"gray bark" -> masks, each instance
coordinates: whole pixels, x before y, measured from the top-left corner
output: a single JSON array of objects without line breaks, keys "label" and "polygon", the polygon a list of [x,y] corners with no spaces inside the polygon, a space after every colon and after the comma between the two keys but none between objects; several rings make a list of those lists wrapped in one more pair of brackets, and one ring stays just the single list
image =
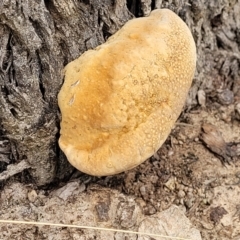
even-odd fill
[{"label": "gray bark", "polygon": [[49,1],[35,0],[24,1],[14,0],[2,0],[0,4],[0,116],[0,125],[1,140],[7,140],[14,152],[11,163],[18,162],[26,159],[30,166],[30,174],[38,185],[49,183],[54,179],[59,163],[70,171],[71,169],[60,155],[57,143],[59,127],[59,115],[57,101],[57,94],[63,81],[62,69],[66,64],[88,49],[93,48],[104,42],[104,32],[109,35],[113,33],[123,25],[131,16],[122,0],[113,4],[109,1],[94,1],[87,3],[76,1],[53,0]]},{"label": "gray bark", "polygon": [[205,105],[212,101],[217,107],[219,101],[224,104],[232,103],[236,105],[240,100],[240,48],[240,0],[220,0],[208,1],[200,0],[178,1],[170,0],[160,1],[134,0],[126,2],[122,0],[84,0],[80,1],[72,0],[65,1],[61,0],[30,0],[26,1],[16,0],[0,0],[0,160],[2,170],[5,170],[8,164],[14,164],[23,161],[29,164],[28,171],[37,185],[44,185],[50,183],[56,178],[63,178],[71,173],[72,169],[59,149],[57,142],[59,134],[59,128],[60,116],[57,103],[57,95],[62,84],[63,78],[62,70],[66,64],[76,58],[88,49],[94,48],[105,41],[107,37],[113,34],[127,21],[132,18],[134,13],[136,17],[147,15],[153,8],[166,7],[172,9],[185,21],[192,31],[197,46],[198,60],[196,73],[186,106],[186,110],[190,110],[198,105],[198,91],[203,89],[206,94],[203,101]]}]

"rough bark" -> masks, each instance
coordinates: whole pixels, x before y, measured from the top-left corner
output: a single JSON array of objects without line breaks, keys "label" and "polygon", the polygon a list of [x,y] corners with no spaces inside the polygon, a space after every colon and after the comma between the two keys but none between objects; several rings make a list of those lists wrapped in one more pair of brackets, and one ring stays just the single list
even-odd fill
[{"label": "rough bark", "polygon": [[43,185],[53,180],[59,163],[66,165],[63,160],[58,162],[60,157],[57,143],[59,126],[59,118],[57,102],[57,95],[63,80],[62,70],[66,64],[88,49],[95,47],[103,42],[105,35],[110,35],[122,26],[131,16],[122,0],[114,3],[110,1],[94,1],[88,2],[55,0],[49,1],[36,1],[2,0],[0,4],[0,44],[1,48],[0,63],[0,83],[1,87],[0,102],[1,140],[9,143],[13,152],[11,163],[18,162],[26,159],[30,166],[30,174],[38,185]]},{"label": "rough bark", "polygon": [[94,48],[119,29],[124,23],[135,15],[137,17],[146,15],[154,8],[167,7],[178,13],[191,29],[197,46],[198,56],[197,68],[192,88],[185,108],[189,110],[200,104],[206,105],[209,101],[214,102],[217,108],[219,102],[223,104],[237,104],[240,100],[240,54],[239,50],[240,42],[240,0],[216,0],[212,1],[196,0],[183,1],[167,0],[163,1],[153,0],[129,0],[126,4],[125,0],[84,0],[80,1],[72,0],[67,1],[61,0],[30,0],[26,1],[12,0],[0,0],[0,155],[1,167],[4,171],[8,164],[18,163],[23,160],[29,164],[29,172],[38,186],[52,182],[56,176],[61,178],[70,174],[72,169],[59,149],[57,144],[60,116],[57,104],[57,94],[63,81],[62,71],[64,66],[88,49]]}]

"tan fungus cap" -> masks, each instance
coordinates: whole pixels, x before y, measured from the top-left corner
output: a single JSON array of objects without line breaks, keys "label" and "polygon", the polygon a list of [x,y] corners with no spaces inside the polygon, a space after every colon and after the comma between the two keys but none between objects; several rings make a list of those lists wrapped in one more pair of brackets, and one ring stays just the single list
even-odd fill
[{"label": "tan fungus cap", "polygon": [[65,81],[58,96],[59,106],[62,114],[61,135],[58,143],[72,165],[81,171],[91,175],[101,176],[114,174],[131,169],[144,161],[156,152],[164,142],[169,134],[183,107],[194,74],[196,62],[196,50],[193,38],[186,24],[172,11],[165,9],[153,11],[150,16],[131,20],[103,44],[92,50],[88,50],[77,59],[68,64],[65,69]]}]

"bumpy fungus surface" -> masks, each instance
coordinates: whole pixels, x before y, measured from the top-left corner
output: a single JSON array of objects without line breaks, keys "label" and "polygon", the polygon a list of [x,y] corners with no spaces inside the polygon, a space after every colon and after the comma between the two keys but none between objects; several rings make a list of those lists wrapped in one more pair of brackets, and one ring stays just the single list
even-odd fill
[{"label": "bumpy fungus surface", "polygon": [[105,43],[93,50],[87,51],[77,59],[67,65],[65,69],[65,81],[58,96],[59,106],[62,114],[61,133],[59,144],[71,164],[81,171],[93,175],[99,176],[110,175],[128,170],[140,164],[154,153],[165,141],[180,113],[183,106],[194,74],[196,62],[196,52],[194,40],[186,24],[175,14],[168,9],[154,10],[148,17],[133,19],[128,22]]}]

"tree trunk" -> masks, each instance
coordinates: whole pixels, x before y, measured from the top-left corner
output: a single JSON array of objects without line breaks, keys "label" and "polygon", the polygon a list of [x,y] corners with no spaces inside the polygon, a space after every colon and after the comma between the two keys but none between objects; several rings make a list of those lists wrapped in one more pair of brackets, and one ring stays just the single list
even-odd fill
[{"label": "tree trunk", "polygon": [[[200,104],[206,105],[209,101],[218,102],[235,101],[235,106],[240,100],[240,83],[239,72],[240,54],[239,50],[240,40],[240,0],[205,1],[201,0],[179,1],[168,0],[164,1],[155,0],[130,0],[126,2],[122,0],[84,0],[80,1],[70,0],[30,0],[26,1],[12,0],[0,0],[0,165],[3,171],[0,180],[19,172],[26,169],[37,185],[44,185],[50,183],[56,178],[61,178],[69,176],[73,169],[59,149],[58,144],[60,116],[57,103],[57,95],[63,82],[63,69],[66,64],[76,58],[88,49],[94,48],[105,41],[108,37],[117,31],[129,19],[146,15],[155,8],[169,8],[174,11],[184,20],[191,30],[197,45],[198,57],[197,68],[193,84],[185,108],[189,110]],[[201,93],[202,89],[208,96],[201,102]],[[9,175],[9,166],[16,169]]]}]

